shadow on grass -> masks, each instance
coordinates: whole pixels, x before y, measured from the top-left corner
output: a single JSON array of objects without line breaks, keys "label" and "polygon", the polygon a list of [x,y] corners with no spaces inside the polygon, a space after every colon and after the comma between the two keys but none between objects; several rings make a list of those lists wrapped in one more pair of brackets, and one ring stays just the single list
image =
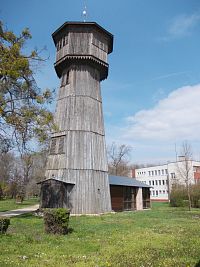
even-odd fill
[{"label": "shadow on grass", "polygon": [[2,208],[0,212],[5,212],[10,211],[8,209],[4,209],[4,211]]},{"label": "shadow on grass", "polygon": [[70,234],[74,232],[74,229],[72,228],[68,228],[67,234]]},{"label": "shadow on grass", "polygon": [[200,267],[200,259],[195,265],[194,267]]}]

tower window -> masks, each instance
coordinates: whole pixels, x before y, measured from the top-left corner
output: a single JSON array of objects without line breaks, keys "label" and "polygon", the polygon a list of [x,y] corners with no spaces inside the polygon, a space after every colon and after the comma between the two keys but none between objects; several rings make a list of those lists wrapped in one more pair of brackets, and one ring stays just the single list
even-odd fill
[{"label": "tower window", "polygon": [[66,74],[66,84],[69,84],[69,69]]},{"label": "tower window", "polygon": [[64,153],[64,136],[61,136],[59,139],[59,145],[58,150],[58,154],[60,154]]},{"label": "tower window", "polygon": [[56,142],[57,138],[52,138],[50,148],[50,154],[56,154]]},{"label": "tower window", "polygon": [[65,86],[65,85],[69,84],[69,69],[67,72],[63,72],[61,82],[61,86]]}]

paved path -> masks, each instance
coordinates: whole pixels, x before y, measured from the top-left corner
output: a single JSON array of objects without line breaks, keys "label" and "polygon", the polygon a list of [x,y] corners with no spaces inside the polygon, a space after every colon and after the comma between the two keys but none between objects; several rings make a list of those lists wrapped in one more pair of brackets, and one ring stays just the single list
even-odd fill
[{"label": "paved path", "polygon": [[26,208],[19,209],[13,210],[2,212],[0,212],[0,216],[12,217],[21,215],[27,213],[33,212],[37,210],[39,208],[39,204],[37,204],[35,205],[26,207]]}]

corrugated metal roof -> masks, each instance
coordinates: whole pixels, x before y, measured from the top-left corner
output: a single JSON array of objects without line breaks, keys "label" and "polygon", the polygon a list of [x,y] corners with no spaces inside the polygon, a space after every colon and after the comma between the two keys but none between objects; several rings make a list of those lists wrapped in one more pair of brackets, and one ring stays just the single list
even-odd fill
[{"label": "corrugated metal roof", "polygon": [[119,185],[126,186],[141,187],[139,188],[144,187],[149,188],[152,187],[148,185],[137,180],[133,178],[124,177],[120,176],[117,176],[109,175],[109,184],[112,185]]}]

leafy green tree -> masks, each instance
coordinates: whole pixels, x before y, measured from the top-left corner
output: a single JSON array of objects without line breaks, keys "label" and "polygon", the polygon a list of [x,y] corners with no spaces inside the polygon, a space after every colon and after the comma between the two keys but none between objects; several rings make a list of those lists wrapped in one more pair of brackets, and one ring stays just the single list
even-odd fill
[{"label": "leafy green tree", "polygon": [[26,43],[31,37],[31,35],[28,29],[24,29],[19,36],[16,35],[11,31],[6,30],[0,21],[0,145],[1,151],[6,152],[13,147],[17,146],[22,156],[27,151],[30,141],[34,138],[40,142],[44,142],[47,138],[53,126],[53,118],[52,114],[47,107],[52,100],[52,92],[48,89],[42,91],[37,85],[33,75],[34,73],[33,68],[43,60],[40,56],[38,51],[34,50],[28,55],[24,54],[23,49]]}]

